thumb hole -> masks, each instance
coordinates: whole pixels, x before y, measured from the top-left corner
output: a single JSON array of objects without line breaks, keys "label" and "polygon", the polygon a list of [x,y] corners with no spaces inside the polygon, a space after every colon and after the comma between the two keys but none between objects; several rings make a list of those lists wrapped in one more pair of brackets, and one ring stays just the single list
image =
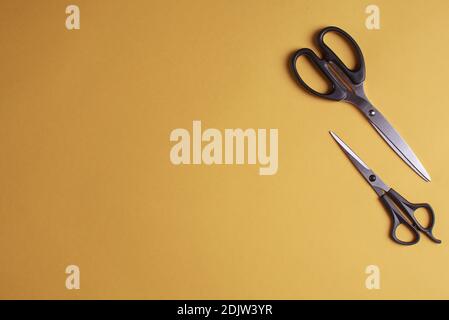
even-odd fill
[{"label": "thumb hole", "polygon": [[396,237],[400,240],[406,242],[410,242],[414,240],[416,236],[414,232],[412,231],[410,227],[404,224],[401,224],[396,228],[395,233]]},{"label": "thumb hole", "polygon": [[305,55],[303,55],[297,58],[296,64],[296,68],[302,79],[309,87],[318,92],[322,94],[328,94],[332,89],[332,85],[330,81],[323,73],[320,69],[311,62],[310,58]]},{"label": "thumb hole", "polygon": [[344,38],[341,34],[334,32],[327,32],[324,37],[323,40],[334,52],[336,56],[340,58],[340,59],[347,68],[354,71],[358,63],[357,58],[356,51],[353,45],[349,41],[348,39]]}]

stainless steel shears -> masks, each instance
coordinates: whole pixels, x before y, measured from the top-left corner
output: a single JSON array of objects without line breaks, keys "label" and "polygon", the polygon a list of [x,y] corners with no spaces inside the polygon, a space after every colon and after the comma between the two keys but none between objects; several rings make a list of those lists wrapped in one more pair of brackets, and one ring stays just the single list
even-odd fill
[{"label": "stainless steel shears", "polygon": [[[371,104],[365,94],[363,85],[365,78],[365,64],[362,52],[355,40],[348,33],[337,27],[331,26],[323,29],[318,33],[316,39],[317,45],[323,55],[321,60],[311,49],[305,48],[299,50],[294,53],[290,61],[290,66],[295,77],[299,84],[303,86],[307,91],[321,98],[338,101],[342,100],[352,104],[360,111],[380,135],[401,158],[420,176],[427,181],[431,180],[430,176],[415,154],[405,141],[380,112],[380,111]],[[308,58],[329,81],[332,86],[331,90],[326,93],[321,93],[316,91],[303,81],[297,69],[297,59],[302,56]],[[324,36],[330,32],[334,32],[340,35],[350,43],[354,50],[356,57],[357,63],[354,70],[350,70],[346,66],[334,52],[328,47],[324,41]]]},{"label": "stainless steel shears", "polygon": [[[379,197],[384,206],[391,216],[392,220],[392,227],[390,231],[391,238],[397,243],[403,245],[412,245],[417,243],[420,239],[420,232],[425,233],[434,243],[442,243],[432,233],[435,221],[434,211],[430,205],[426,203],[415,204],[408,201],[397,192],[382,181],[380,177],[373,172],[335,133],[331,131],[330,133],[334,139],[338,144],[349,159],[373,189]],[[414,237],[409,241],[400,240],[397,235],[397,230],[400,225],[404,225],[411,233]],[[428,222],[425,227],[415,216],[415,211],[421,208],[425,209],[428,215]]]}]

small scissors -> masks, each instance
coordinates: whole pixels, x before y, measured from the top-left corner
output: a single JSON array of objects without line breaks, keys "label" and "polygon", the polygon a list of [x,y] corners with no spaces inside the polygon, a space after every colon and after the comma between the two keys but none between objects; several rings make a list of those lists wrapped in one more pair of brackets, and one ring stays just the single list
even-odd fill
[{"label": "small scissors", "polygon": [[[346,155],[374,190],[387,210],[390,214],[392,218],[392,228],[390,232],[391,238],[397,243],[403,245],[412,245],[417,243],[420,239],[419,231],[427,235],[430,239],[436,243],[441,243],[441,240],[436,239],[432,232],[435,221],[435,216],[432,208],[429,204],[425,203],[414,204],[409,202],[393,189],[387,185],[341,140],[334,132],[330,131],[331,135],[341,148]],[[399,239],[396,234],[397,229],[401,224],[406,226],[413,235],[413,239],[409,241],[404,241]],[[414,214],[418,208],[424,208],[427,212],[429,216],[429,222],[427,227],[424,227],[416,218]]]},{"label": "small scissors", "polygon": [[[369,101],[365,94],[363,84],[365,77],[365,65],[363,55],[358,45],[350,35],[338,27],[332,26],[323,29],[319,32],[316,38],[317,45],[323,56],[321,60],[311,49],[305,48],[299,50],[294,53],[290,62],[290,66],[295,77],[299,84],[303,86],[307,91],[319,97],[331,100],[339,101],[343,100],[357,107],[363,114],[372,126],[377,130],[380,135],[401,158],[420,176],[427,181],[431,180],[430,176],[415,154],[408,145],[380,112]],[[317,92],[304,82],[298,72],[296,64],[297,60],[300,56],[304,56],[308,58],[329,81],[332,86],[330,92],[324,93]],[[355,52],[357,63],[354,70],[350,70],[346,66],[340,59],[324,42],[324,36],[329,32],[334,32],[340,35],[350,43]]]}]

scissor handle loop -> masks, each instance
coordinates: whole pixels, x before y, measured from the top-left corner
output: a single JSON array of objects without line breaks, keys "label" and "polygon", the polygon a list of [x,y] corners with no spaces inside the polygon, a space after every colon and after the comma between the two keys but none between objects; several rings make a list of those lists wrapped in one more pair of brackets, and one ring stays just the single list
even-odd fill
[{"label": "scissor handle loop", "polygon": [[[411,223],[404,219],[404,218],[390,197],[386,194],[380,197],[381,201],[389,213],[392,219],[392,225],[390,231],[390,236],[392,240],[399,244],[404,245],[413,245],[419,242],[420,238],[420,235],[418,231]],[[397,230],[400,225],[403,225],[409,230],[413,237],[410,241],[404,241],[397,237]]]},{"label": "scissor handle loop", "polygon": [[[433,241],[437,243],[441,243],[441,240],[437,239],[433,234],[433,228],[435,224],[435,214],[430,204],[426,203],[412,203],[407,200],[398,193],[393,189],[391,189],[387,192],[389,195],[400,209],[406,213],[406,214],[412,222],[414,227],[425,234]],[[423,226],[421,222],[415,217],[416,210],[421,208],[425,209],[429,217],[429,221],[427,226]]]},{"label": "scissor handle loop", "polygon": [[[341,29],[335,26],[330,26],[321,30],[316,38],[317,44],[321,51],[323,55],[323,59],[329,62],[331,62],[338,66],[349,79],[356,85],[363,83],[366,75],[364,58],[361,49],[357,43],[348,33]],[[356,65],[353,70],[349,69],[334,52],[324,41],[324,36],[330,32],[334,32],[338,34],[350,43],[351,46],[354,50],[356,61]]]},{"label": "scissor handle loop", "polygon": [[[307,91],[319,97],[326,99],[338,101],[343,100],[346,96],[346,89],[341,85],[339,81],[335,79],[333,74],[330,72],[329,67],[327,62],[319,58],[312,50],[307,48],[303,48],[296,51],[293,55],[291,59],[291,69],[298,83],[302,85]],[[298,72],[296,64],[297,60],[301,55],[309,59],[309,60],[326,79],[328,79],[332,87],[329,92],[323,93],[317,91],[310,87],[302,78]]]},{"label": "scissor handle loop", "polygon": [[[390,232],[391,238],[396,242],[402,245],[412,245],[417,243],[420,239],[419,231],[420,231],[427,235],[430,239],[436,243],[441,243],[441,240],[437,239],[433,234],[432,231],[435,221],[435,215],[433,209],[429,204],[425,203],[414,204],[409,202],[393,189],[391,189],[379,198],[382,202],[392,218],[392,226]],[[426,209],[429,215],[429,224],[426,228],[417,220],[414,214],[417,209],[422,208]],[[413,236],[412,240],[408,241],[404,241],[398,238],[396,233],[398,228],[400,225],[404,225],[409,230]]]},{"label": "scissor handle loop", "polygon": [[[365,76],[365,65],[363,55],[359,46],[351,36],[343,30],[335,26],[331,26],[320,30],[316,37],[317,45],[323,56],[321,60],[310,48],[303,48],[298,50],[291,56],[290,63],[290,67],[294,76],[298,83],[304,87],[308,92],[322,98],[332,100],[339,101],[346,98],[348,93],[347,89],[329,68],[336,65],[349,79],[353,85],[358,85],[364,82]],[[317,69],[331,83],[331,88],[329,92],[323,93],[317,91],[310,87],[301,77],[297,67],[297,59],[302,56],[308,58]],[[324,36],[329,32],[334,32],[340,35],[350,43],[355,52],[357,64],[354,70],[349,69],[324,41]]]}]

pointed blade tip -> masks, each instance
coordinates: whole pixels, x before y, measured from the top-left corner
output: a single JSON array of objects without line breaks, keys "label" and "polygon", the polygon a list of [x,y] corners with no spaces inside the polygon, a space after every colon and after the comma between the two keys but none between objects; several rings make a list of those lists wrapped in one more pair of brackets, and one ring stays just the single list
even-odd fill
[{"label": "pointed blade tip", "polygon": [[330,135],[334,138],[338,138],[338,136],[331,130],[328,131]]}]

